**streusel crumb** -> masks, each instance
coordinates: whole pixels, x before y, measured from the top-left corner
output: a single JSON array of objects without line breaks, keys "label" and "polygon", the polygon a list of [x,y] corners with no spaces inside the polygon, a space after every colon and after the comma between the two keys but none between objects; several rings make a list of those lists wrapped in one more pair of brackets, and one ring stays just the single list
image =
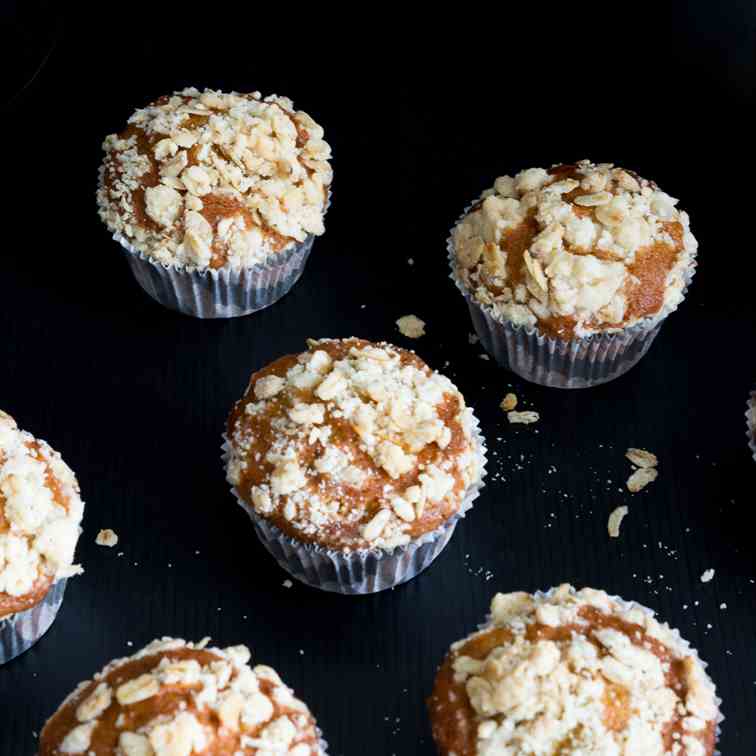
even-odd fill
[{"label": "streusel crumb", "polygon": [[605,163],[596,165],[586,160],[574,164],[524,170],[514,177],[501,176],[454,229],[453,240],[457,273],[474,298],[497,318],[537,329],[549,336],[565,339],[601,331],[616,331],[646,319],[654,319],[678,304],[698,245],[689,228],[688,215],[676,208],[676,200],[633,172]]},{"label": "streusel crumb", "polygon": [[657,621],[649,610],[614,599],[602,591],[587,589],[577,591],[566,585],[544,595],[521,593],[497,594],[492,601],[490,621],[481,630],[453,645],[438,674],[429,704],[433,735],[442,756],[509,756],[515,754],[629,754],[665,756],[713,756],[719,715],[715,689],[693,649],[673,630]]},{"label": "streusel crumb", "polygon": [[251,267],[324,230],[323,219],[331,177],[330,148],[323,138],[323,130],[307,113],[296,111],[290,99],[273,95],[263,99],[259,92],[244,94],[186,88],[134,112],[125,131],[106,137],[103,146],[105,154],[97,197],[101,217],[111,231],[119,233],[138,250],[164,264],[198,269],[227,267],[234,270]]},{"label": "streusel crumb", "polygon": [[373,547],[392,549],[438,527],[459,510],[468,489],[481,475],[481,455],[473,431],[475,421],[460,392],[447,378],[433,371],[412,352],[386,344],[355,339],[310,341],[308,352],[284,357],[252,376],[247,393],[233,411],[228,425],[229,455],[227,474],[238,495],[258,513],[295,538],[345,550]]}]

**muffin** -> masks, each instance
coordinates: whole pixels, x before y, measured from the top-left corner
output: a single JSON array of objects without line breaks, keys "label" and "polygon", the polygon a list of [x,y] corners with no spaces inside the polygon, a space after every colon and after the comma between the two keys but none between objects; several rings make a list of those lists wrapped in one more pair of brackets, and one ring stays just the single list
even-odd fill
[{"label": "muffin", "polygon": [[284,569],[303,582],[323,589],[345,593],[373,593],[409,580],[430,564],[448,542],[459,518],[468,510],[482,485],[484,449],[475,418],[457,388],[411,352],[388,344],[352,338],[311,340],[303,354],[285,356],[252,375],[246,394],[235,406],[228,420],[226,454],[227,477],[239,502],[251,516],[259,538]]},{"label": "muffin", "polygon": [[39,738],[39,756],[59,756],[63,754],[130,756],[189,756],[193,754],[237,754],[247,756],[325,756],[325,743],[320,739],[315,720],[305,704],[298,700],[270,666],[249,667],[250,652],[244,645],[221,649],[207,647],[207,639],[197,644],[169,638],[153,642],[133,656],[111,662],[91,680],[81,683],[46,723]]},{"label": "muffin", "polygon": [[504,756],[508,754],[642,754],[646,756],[709,756],[714,755],[720,717],[714,685],[705,673],[705,665],[676,631],[656,621],[651,611],[588,588],[578,591],[565,584],[545,594],[509,593],[494,596],[488,623],[467,638],[453,645],[438,673],[429,706],[433,734],[440,756]]},{"label": "muffin", "polygon": [[584,160],[574,164],[524,170],[514,177],[502,176],[467,210],[454,229],[448,243],[453,278],[467,300],[476,331],[484,345],[501,364],[534,383],[567,388],[585,387],[607,382],[631,369],[649,348],[664,318],[679,305],[694,271],[697,243],[690,231],[687,213],[678,210],[674,199],[632,171]]},{"label": "muffin", "polygon": [[747,425],[747,435],[749,446],[753,454],[754,460],[756,460],[756,388],[751,393],[748,403],[746,415]]},{"label": "muffin", "polygon": [[27,432],[19,430],[13,418],[0,410],[0,664],[9,661],[34,645],[50,627],[62,602],[67,578],[82,573],[81,568],[73,563],[84,508],[76,478],[57,452]]},{"label": "muffin", "polygon": [[296,111],[290,99],[273,95],[263,99],[259,92],[244,94],[186,88],[134,112],[124,131],[106,137],[97,198],[101,218],[124,250],[135,277],[145,291],[163,305],[200,318],[234,317],[259,310],[282,298],[301,276],[315,236],[323,234],[331,180],[330,148],[323,138],[323,130],[307,113]]}]

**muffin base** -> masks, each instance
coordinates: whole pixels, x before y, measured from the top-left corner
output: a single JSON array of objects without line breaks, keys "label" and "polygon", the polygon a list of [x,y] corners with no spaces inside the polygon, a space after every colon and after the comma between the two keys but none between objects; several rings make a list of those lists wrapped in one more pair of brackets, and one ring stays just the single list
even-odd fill
[{"label": "muffin base", "polygon": [[268,307],[283,297],[300,278],[312,248],[314,236],[310,235],[305,240],[257,265],[237,271],[226,269],[190,269],[179,266],[169,266],[154,260],[135,248],[125,237],[118,233],[112,236],[121,246],[134,276],[143,290],[156,301],[168,308],[201,319],[240,317]]},{"label": "muffin base", "polygon": [[[239,496],[235,488],[231,489],[236,500],[249,516],[260,541],[283,569],[299,581],[322,590],[344,594],[370,594],[393,588],[416,577],[432,563],[449,542],[458,522],[469,511],[484,485],[486,455],[485,442],[475,418],[473,433],[477,446],[480,468],[480,478],[468,488],[458,511],[438,528],[405,545],[387,549],[363,549],[346,552],[300,541],[286,534],[259,514]],[[226,468],[230,452],[228,442],[224,438],[223,461]]]},{"label": "muffin base", "polygon": [[5,664],[29,649],[44,635],[53,623],[63,600],[67,579],[60,579],[53,584],[43,600],[38,604],[30,609],[16,613],[0,620],[0,665]]},{"label": "muffin base", "polygon": [[[543,335],[537,328],[517,325],[498,316],[491,307],[478,302],[457,272],[456,257],[452,233],[446,242],[452,279],[466,300],[475,330],[486,351],[502,366],[509,369],[526,380],[544,386],[562,388],[586,388],[606,383],[626,373],[645,355],[659,331],[664,320],[679,304],[666,307],[657,315],[614,333],[603,332],[567,340],[557,339]],[[695,272],[696,260],[694,256],[686,272],[681,301],[685,297],[688,287]],[[471,203],[457,221],[465,217],[472,208]]]},{"label": "muffin base", "polygon": [[754,459],[756,462],[756,388],[751,392],[747,407],[746,420],[748,444]]}]

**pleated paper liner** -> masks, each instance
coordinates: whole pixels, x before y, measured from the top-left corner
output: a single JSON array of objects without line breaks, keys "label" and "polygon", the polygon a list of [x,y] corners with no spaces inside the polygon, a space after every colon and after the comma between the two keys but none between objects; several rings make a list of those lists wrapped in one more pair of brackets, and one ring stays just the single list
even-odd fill
[{"label": "pleated paper liner", "polygon": [[[269,307],[288,293],[301,277],[312,249],[315,237],[310,234],[305,239],[253,266],[235,271],[228,268],[212,269],[196,269],[180,265],[169,265],[159,262],[137,249],[121,233],[114,233],[113,238],[121,246],[133,275],[143,290],[153,299],[164,306],[190,316],[205,319],[240,317]],[[324,217],[331,205],[331,193],[329,189],[323,211]]]},{"label": "pleated paper liner", "polygon": [[291,290],[302,274],[315,238],[311,234],[305,240],[255,266],[235,271],[227,268],[194,270],[175,265],[166,265],[151,258],[135,248],[119,233],[112,236],[121,246],[134,276],[141,287],[149,296],[167,308],[202,319],[239,317],[261,310],[275,303]]},{"label": "pleated paper liner", "polygon": [[33,646],[47,631],[53,623],[63,600],[67,579],[61,579],[54,583],[44,598],[40,603],[28,610],[16,613],[6,618],[0,620],[0,665],[5,663],[17,657]]}]

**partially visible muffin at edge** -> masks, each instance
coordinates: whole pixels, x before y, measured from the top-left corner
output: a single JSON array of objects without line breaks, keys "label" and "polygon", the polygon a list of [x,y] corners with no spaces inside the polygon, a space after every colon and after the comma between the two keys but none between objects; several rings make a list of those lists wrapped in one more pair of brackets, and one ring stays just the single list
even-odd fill
[{"label": "partially visible muffin at edge", "polygon": [[488,624],[465,639],[454,644],[438,673],[429,706],[433,734],[440,756],[513,756],[517,754],[637,754],[645,756],[712,756],[715,751],[719,714],[715,688],[697,655],[679,635],[638,605],[625,603],[592,588],[576,591],[566,584],[543,596],[519,592],[495,595]]},{"label": "partially visible muffin at edge", "polygon": [[429,368],[415,353],[386,344],[352,338],[309,341],[308,352],[282,357],[252,376],[245,396],[235,406],[228,423],[229,457],[227,474],[238,495],[259,514],[296,539],[339,550],[400,547],[440,526],[459,510],[468,488],[481,476],[480,450],[474,436],[472,412],[452,382]]},{"label": "partially visible muffin at edge", "polygon": [[55,582],[82,573],[81,567],[73,564],[75,550],[81,530],[80,525],[84,508],[75,476],[59,455],[46,443],[19,429],[12,417],[0,410],[0,620],[30,609],[43,601]]},{"label": "partially visible muffin at edge", "polygon": [[686,213],[676,209],[677,200],[660,190],[655,184],[630,171],[608,163],[596,164],[587,161],[525,170],[512,177],[502,175],[455,228],[452,235],[457,273],[477,303],[489,307],[496,317],[520,325],[536,328],[546,335],[564,339],[620,330],[667,312],[680,302],[697,248]]},{"label": "partially visible muffin at edge", "polygon": [[247,756],[323,756],[315,720],[305,704],[298,700],[270,666],[249,667],[250,653],[246,647],[209,648],[206,641],[195,644],[176,639],[164,638],[153,642],[133,656],[111,662],[91,680],[81,683],[43,727],[39,741],[39,756],[95,753],[101,756],[185,756],[192,754],[243,754]]},{"label": "partially visible muffin at edge", "polygon": [[312,235],[324,233],[323,219],[332,172],[329,164],[330,148],[323,138],[323,129],[304,111],[296,111],[290,99],[273,95],[263,99],[260,93],[243,94],[186,88],[136,111],[129,119],[127,129],[104,139],[105,153],[97,196],[100,217],[111,231],[121,233],[131,245],[157,262],[194,269],[217,268],[243,269],[258,264]]}]

